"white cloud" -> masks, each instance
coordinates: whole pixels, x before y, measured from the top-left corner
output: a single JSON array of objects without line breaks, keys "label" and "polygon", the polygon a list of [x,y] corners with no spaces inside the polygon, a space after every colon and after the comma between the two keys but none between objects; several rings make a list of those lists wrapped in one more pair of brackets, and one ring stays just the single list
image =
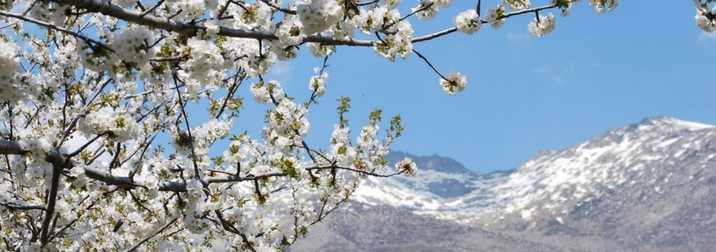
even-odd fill
[{"label": "white cloud", "polygon": [[506,36],[508,41],[513,43],[526,42],[530,41],[532,38],[532,36],[526,33],[522,33],[508,32]]},{"label": "white cloud", "polygon": [[590,73],[592,72],[592,70],[597,68],[598,66],[598,64],[596,63],[591,63],[587,68],[587,72]]},{"label": "white cloud", "polygon": [[697,40],[698,44],[703,45],[705,45],[709,43],[710,41],[715,42],[716,42],[716,32],[709,33],[709,32],[702,31],[699,35]]},{"label": "white cloud", "polygon": [[546,74],[550,73],[552,68],[549,66],[543,65],[536,68],[532,69],[532,71],[541,74]]},{"label": "white cloud", "polygon": [[562,77],[556,76],[553,79],[553,80],[556,84],[563,85],[565,84],[565,80]]},{"label": "white cloud", "polygon": [[284,86],[290,82],[291,82],[291,73],[293,69],[289,62],[281,61],[277,61],[271,68],[267,75],[263,76],[268,79],[278,81]]},{"label": "white cloud", "polygon": [[289,75],[292,69],[289,63],[287,62],[279,61],[271,67],[270,73],[276,78],[285,77],[283,76]]},{"label": "white cloud", "polygon": [[573,62],[574,63],[572,63],[568,66],[563,69],[562,73],[566,73],[571,71],[575,69],[577,64]]}]

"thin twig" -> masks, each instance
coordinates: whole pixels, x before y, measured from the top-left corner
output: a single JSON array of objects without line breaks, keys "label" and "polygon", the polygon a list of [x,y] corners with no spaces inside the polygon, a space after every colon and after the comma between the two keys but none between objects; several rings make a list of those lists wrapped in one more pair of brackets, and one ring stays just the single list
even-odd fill
[{"label": "thin twig", "polygon": [[185,105],[180,91],[178,85],[178,78],[176,74],[172,77],[174,78],[174,82],[178,96],[178,102],[180,105],[182,115],[184,118],[185,124],[187,128],[187,133],[191,150],[193,164],[195,173],[194,178],[200,178],[199,169],[196,160],[198,158],[195,153],[194,140],[191,132],[191,128],[188,121],[189,121],[188,116],[185,109]]},{"label": "thin twig", "polygon": [[273,4],[266,0],[261,0],[261,2],[262,2],[269,6],[286,14],[290,14],[294,15],[298,13],[297,12],[293,10],[283,8],[279,6],[277,6]]},{"label": "thin twig", "polygon": [[414,54],[415,53],[428,64],[428,66],[432,68],[432,70],[436,73],[443,79],[448,80],[447,78],[430,63],[428,59],[418,52],[417,50],[413,49]]},{"label": "thin twig", "polygon": [[136,251],[140,246],[148,241],[152,238],[156,236],[161,233],[172,225],[177,221],[177,218],[175,218],[168,223],[157,231],[156,233],[150,236],[143,239],[132,247],[125,251]]},{"label": "thin twig", "polygon": [[96,44],[113,53],[116,53],[113,49],[101,42],[93,39],[86,36],[70,30],[45,22],[37,20],[21,15],[16,14],[11,12],[8,12],[0,10],[0,15],[1,15],[18,19],[45,27],[72,35],[88,42]]}]

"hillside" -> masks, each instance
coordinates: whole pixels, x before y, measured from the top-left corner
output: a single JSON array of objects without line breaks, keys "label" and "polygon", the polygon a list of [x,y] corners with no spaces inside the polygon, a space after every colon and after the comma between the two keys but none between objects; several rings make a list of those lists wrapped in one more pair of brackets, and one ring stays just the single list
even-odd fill
[{"label": "hillside", "polygon": [[[413,158],[421,169],[415,178],[369,179],[356,193],[353,204],[313,229],[305,243],[298,244],[295,248],[350,248],[359,251],[394,251],[415,246],[443,250],[447,248],[456,251],[521,251],[557,250],[576,251],[703,251],[716,247],[716,199],[710,195],[716,190],[716,127],[664,117],[643,119],[640,123],[606,132],[583,143],[558,151],[542,151],[515,170],[477,175],[452,159],[436,156],[416,157],[406,153],[394,152],[388,159],[395,161],[407,156]],[[321,244],[315,239],[333,237]]]}]

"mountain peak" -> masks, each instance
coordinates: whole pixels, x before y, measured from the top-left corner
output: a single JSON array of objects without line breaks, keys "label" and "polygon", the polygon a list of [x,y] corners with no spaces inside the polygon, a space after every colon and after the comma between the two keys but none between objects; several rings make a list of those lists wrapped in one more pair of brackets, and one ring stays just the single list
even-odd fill
[{"label": "mountain peak", "polygon": [[[555,248],[547,251],[582,249],[589,251],[613,251],[661,248],[671,248],[675,251],[706,251],[716,246],[716,232],[711,232],[716,219],[716,201],[709,193],[715,191],[716,171],[716,127],[663,116],[645,118],[638,123],[612,130],[579,144],[557,151],[542,151],[515,170],[485,175],[472,173],[454,160],[433,155],[420,157],[396,151],[385,157],[392,162],[407,156],[413,158],[419,166],[419,172],[413,178],[394,177],[383,179],[370,179],[354,193],[356,202],[372,205],[390,205],[416,214],[438,218],[544,243]],[[391,227],[384,222],[372,222],[384,227]]]},{"label": "mountain peak", "polygon": [[644,129],[646,127],[655,127],[668,130],[674,130],[679,131],[684,130],[693,131],[715,127],[712,125],[704,124],[700,123],[681,120],[675,118],[663,116],[654,116],[656,117],[645,118],[639,123],[635,125],[630,125],[630,128]]},{"label": "mountain peak", "polygon": [[402,160],[406,157],[411,158],[416,164],[420,170],[431,170],[449,173],[462,174],[475,174],[468,169],[463,165],[457,161],[451,158],[438,156],[439,155],[423,156],[418,156],[403,152],[399,151],[394,151],[390,150],[392,151],[385,157],[392,165]]}]

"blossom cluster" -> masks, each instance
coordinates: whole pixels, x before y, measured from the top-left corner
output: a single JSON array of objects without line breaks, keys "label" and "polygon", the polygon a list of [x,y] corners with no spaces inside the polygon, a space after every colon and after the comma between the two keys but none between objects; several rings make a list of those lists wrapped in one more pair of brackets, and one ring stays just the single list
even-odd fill
[{"label": "blossom cluster", "polygon": [[461,13],[453,19],[453,22],[459,31],[469,35],[474,33],[478,31],[481,27],[482,23],[476,11],[471,9]]},{"label": "blossom cluster", "polygon": [[616,8],[618,4],[618,0],[590,0],[590,4],[598,13],[602,13],[606,12],[611,11]]},{"label": "blossom cluster", "polygon": [[139,127],[138,123],[131,117],[129,113],[121,109],[116,110],[108,107],[104,107],[96,111],[92,111],[78,121],[78,129],[90,137],[93,137],[97,135],[106,135],[114,140],[122,142],[130,140],[137,136]]},{"label": "blossom cluster", "polygon": [[561,16],[564,17],[568,16],[571,12],[571,7],[573,3],[583,2],[581,1],[583,0],[550,0],[550,5],[555,6],[556,6],[562,10]]},{"label": "blossom cluster", "polygon": [[256,102],[262,104],[267,104],[272,103],[279,99],[282,99],[284,94],[280,84],[278,81],[271,81],[266,85],[262,80],[258,83],[252,84],[250,88],[253,97]]},{"label": "blossom cluster", "polygon": [[419,19],[424,20],[430,20],[437,16],[440,7],[445,7],[445,8],[450,6],[453,0],[426,0],[421,2],[421,4],[411,9],[416,14]]},{"label": "blossom cluster", "polygon": [[502,0],[503,4],[512,10],[518,10],[525,9],[530,7],[530,0]]},{"label": "blossom cluster", "polygon": [[148,29],[147,27],[136,24],[122,27],[119,32],[117,32],[110,34],[111,38],[110,42],[118,55],[123,55],[126,61],[134,62],[138,65],[144,65],[148,63],[150,58],[154,56],[157,52],[157,48],[150,46],[156,40],[155,33]]},{"label": "blossom cluster", "polygon": [[404,59],[408,57],[412,53],[413,47],[412,41],[413,31],[411,24],[407,21],[400,21],[397,26],[397,33],[389,35],[383,38],[384,43],[376,44],[373,49],[379,55],[384,58],[394,61],[397,56],[399,56]]},{"label": "blossom cluster", "polygon": [[[339,98],[338,116],[326,150],[314,148],[308,138],[312,125],[310,110],[326,94],[328,74],[323,70],[340,45],[366,46],[385,59],[405,58],[416,51],[413,43],[457,32],[476,34],[485,23],[498,30],[508,18],[526,13],[539,15],[527,28],[536,37],[552,32],[556,18],[550,13],[543,17],[546,8],[559,8],[566,17],[576,0],[551,0],[547,6],[532,9],[530,0],[504,0],[480,13],[475,9],[464,10],[452,18],[453,28],[415,38],[414,19],[433,20],[443,8],[451,6],[452,0],[422,0],[413,8],[403,8],[403,0],[358,1],[326,0],[279,1],[176,0],[152,2],[122,0],[107,2],[112,12],[132,15],[102,14],[91,8],[54,2],[18,0],[0,6],[5,11],[15,11],[26,19],[3,16],[7,29],[0,30],[0,129],[3,139],[15,139],[27,148],[25,155],[5,155],[5,162],[0,162],[0,178],[0,208],[12,216],[0,220],[5,247],[15,250],[49,249],[55,251],[130,250],[137,244],[140,250],[178,251],[215,249],[268,251],[281,250],[308,232],[308,227],[345,202],[365,176],[384,175],[390,165],[385,161],[390,145],[403,129],[396,115],[387,127],[381,127],[381,110],[371,112],[367,125],[350,128],[348,122],[349,98]],[[307,50],[326,61],[308,81],[307,100],[290,97],[277,80],[264,79],[277,62],[294,59]],[[440,86],[449,96],[464,91],[468,80],[458,71],[444,76],[435,68]],[[247,101],[266,109],[264,124],[253,128],[238,116]],[[716,29],[716,11],[697,1],[696,25],[709,32]],[[49,151],[60,151],[68,160],[56,186],[51,184],[56,167],[45,161]],[[412,160],[406,159],[394,165],[396,174],[413,175],[417,168]],[[589,0],[592,7],[599,13],[615,9],[618,0]],[[50,226],[43,226],[46,211],[55,211]],[[44,238],[27,239],[39,236],[36,230],[51,230]],[[250,130],[261,130],[261,136],[251,137]],[[32,33],[43,23],[41,36]],[[56,199],[49,198],[48,190],[57,193]],[[55,203],[55,210],[46,209],[49,202]]]},{"label": "blossom cluster", "polygon": [[21,84],[20,79],[18,50],[18,46],[12,42],[4,41],[4,39],[0,38],[0,57],[0,101],[17,101],[23,99],[25,96],[25,86]]},{"label": "blossom cluster", "polygon": [[309,0],[310,3],[299,4],[296,10],[302,25],[302,31],[308,35],[321,32],[325,30],[335,23],[343,18],[343,10],[340,6],[338,0]]},{"label": "blossom cluster", "polygon": [[443,90],[450,95],[454,96],[456,92],[462,92],[466,85],[467,81],[465,76],[458,72],[451,72],[447,79],[441,78],[439,82]]},{"label": "blossom cluster", "polygon": [[500,28],[504,25],[505,21],[505,19],[501,17],[504,15],[505,11],[504,7],[501,5],[496,6],[498,7],[490,7],[486,16],[486,21],[492,24],[490,26],[496,30]]},{"label": "blossom cluster", "polygon": [[[184,53],[189,57],[183,64],[180,74],[191,80],[196,80],[198,86],[205,86],[210,83],[213,83],[210,80],[213,75],[217,74],[217,71],[221,70],[226,67],[224,66],[225,60],[216,45],[210,41],[197,39],[196,37],[188,39]],[[189,92],[192,94],[196,94],[198,92]]]},{"label": "blossom cluster", "polygon": [[351,141],[349,135],[350,129],[339,124],[334,124],[334,130],[331,137],[331,141],[330,154],[337,158],[337,163],[341,165],[349,165],[353,163],[356,159],[358,154],[355,148],[351,147]]},{"label": "blossom cluster", "polygon": [[408,176],[413,176],[417,170],[417,167],[414,161],[410,158],[406,157],[405,159],[395,164],[396,171],[397,170],[402,172]]},{"label": "blossom cluster", "polygon": [[309,111],[304,107],[297,104],[289,99],[281,99],[278,103],[275,110],[267,112],[267,117],[270,125],[263,128],[262,137],[268,142],[274,145],[284,154],[288,154],[295,150],[295,148],[302,145],[303,137],[307,136],[310,131],[311,126],[306,116],[307,116]]},{"label": "blossom cluster", "polygon": [[322,97],[326,90],[326,82],[328,78],[328,73],[324,72],[322,72],[320,68],[316,68],[315,67],[314,72],[321,75],[315,75],[310,78],[309,83],[309,89],[315,93],[317,97]]},{"label": "blossom cluster", "polygon": [[531,34],[537,37],[540,37],[551,32],[555,26],[555,19],[552,13],[550,13],[546,16],[541,16],[541,15],[532,22],[528,24],[528,29]]},{"label": "blossom cluster", "polygon": [[695,16],[696,22],[698,27],[707,32],[712,32],[716,30],[716,5],[709,12],[707,4],[702,4],[701,0],[694,0],[697,8],[697,12]]}]

